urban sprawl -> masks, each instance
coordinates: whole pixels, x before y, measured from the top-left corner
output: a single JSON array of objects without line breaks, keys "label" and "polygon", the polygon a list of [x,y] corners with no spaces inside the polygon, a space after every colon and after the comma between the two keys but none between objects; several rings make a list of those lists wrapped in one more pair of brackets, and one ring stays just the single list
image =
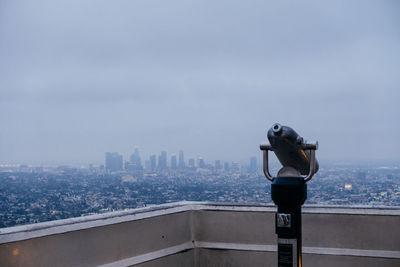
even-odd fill
[{"label": "urban sprawl", "polygon": [[[247,164],[217,160],[211,163],[202,158],[185,160],[183,152],[171,156],[167,163],[167,152],[161,152],[159,156],[153,155],[143,162],[137,149],[125,163],[121,154],[108,152],[105,156],[105,165],[76,168],[67,166],[48,167],[0,164],[0,227],[6,227],[88,215],[119,210],[123,210],[178,201],[206,201],[261,205],[272,204],[270,193],[270,184],[265,178],[256,157],[252,157]],[[357,166],[320,163],[320,169],[316,176],[308,184],[308,198],[305,204],[331,205],[400,206],[400,168],[396,166]],[[274,172],[278,166],[274,166]]]}]

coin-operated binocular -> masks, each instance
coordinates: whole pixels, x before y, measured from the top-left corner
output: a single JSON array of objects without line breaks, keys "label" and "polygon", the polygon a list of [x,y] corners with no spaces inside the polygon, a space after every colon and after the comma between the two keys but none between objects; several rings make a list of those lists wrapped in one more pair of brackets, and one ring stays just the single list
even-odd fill
[{"label": "coin-operated binocular", "polygon": [[[272,182],[271,187],[271,198],[278,207],[276,215],[276,232],[278,236],[278,267],[284,267],[301,266],[302,259],[301,224],[301,207],[304,203],[307,197],[307,182],[311,179],[318,170],[318,163],[315,156],[315,152],[318,148],[318,142],[312,143],[306,143],[292,128],[275,123],[269,130],[267,135],[270,145],[261,144],[260,148],[263,152],[263,167],[266,178]],[[273,151],[283,167],[277,172],[277,177],[273,177],[270,173],[269,169],[268,156],[268,151]]]}]

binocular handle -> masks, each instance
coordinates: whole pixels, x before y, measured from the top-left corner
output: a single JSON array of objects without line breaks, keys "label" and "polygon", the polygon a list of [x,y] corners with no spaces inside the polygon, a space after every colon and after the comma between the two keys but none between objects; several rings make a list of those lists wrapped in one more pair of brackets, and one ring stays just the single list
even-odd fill
[{"label": "binocular handle", "polygon": [[306,143],[302,144],[302,149],[305,150],[317,150],[319,145],[318,142],[318,141],[314,143]]},{"label": "binocular handle", "polygon": [[[300,176],[305,180],[303,181],[307,182],[312,179],[315,173],[316,166],[315,161],[316,163],[315,156],[315,152],[318,148],[318,142],[314,142],[316,143],[306,143],[302,144],[302,149],[305,150],[310,150],[310,169],[309,173],[305,176]],[[263,171],[266,178],[272,182],[275,178],[270,174],[269,169],[268,151],[273,151],[273,149],[271,145],[265,144],[261,144],[260,148],[263,152]]]},{"label": "binocular handle", "polygon": [[263,144],[261,146],[260,144],[260,149],[263,150],[263,171],[266,178],[272,182],[274,179],[270,173],[269,171],[268,151],[273,150],[271,145]]}]

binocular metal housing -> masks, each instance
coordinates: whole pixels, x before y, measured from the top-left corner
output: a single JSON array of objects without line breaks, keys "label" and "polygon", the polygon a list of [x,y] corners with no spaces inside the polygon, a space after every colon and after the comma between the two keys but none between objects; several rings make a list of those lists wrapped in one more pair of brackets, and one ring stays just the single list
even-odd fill
[{"label": "binocular metal housing", "polygon": [[265,144],[260,145],[260,148],[263,152],[263,168],[266,178],[271,181],[273,181],[277,178],[271,175],[269,171],[268,152],[273,151],[282,165],[283,167],[280,171],[277,176],[282,177],[294,176],[303,178],[305,182],[310,181],[318,170],[320,168],[316,159],[315,152],[318,148],[318,142],[312,143],[305,142],[303,138],[296,133],[293,129],[287,126],[282,126],[277,123],[272,126],[267,135],[267,136],[271,145]]}]

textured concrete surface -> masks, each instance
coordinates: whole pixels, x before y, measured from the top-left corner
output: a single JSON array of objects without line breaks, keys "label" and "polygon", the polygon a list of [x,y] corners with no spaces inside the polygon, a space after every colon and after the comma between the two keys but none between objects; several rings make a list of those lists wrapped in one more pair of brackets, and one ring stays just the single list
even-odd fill
[{"label": "textured concrete surface", "polygon": [[344,248],[355,249],[380,250],[400,250],[400,216],[363,215],[345,214],[317,214],[303,214],[303,246],[320,247]]},{"label": "textured concrete surface", "polygon": [[[186,202],[165,205],[120,213],[113,213],[18,227],[0,229],[0,266],[105,266],[234,266],[276,266],[276,236],[274,230],[274,208],[269,206],[248,206]],[[313,207],[305,207],[303,211],[303,266],[400,266],[400,209],[379,209],[363,208]]]},{"label": "textured concrete surface", "polygon": [[196,250],[193,249],[185,251],[179,253],[149,261],[140,264],[132,265],[130,266],[141,267],[188,267],[195,266],[195,251]]}]

